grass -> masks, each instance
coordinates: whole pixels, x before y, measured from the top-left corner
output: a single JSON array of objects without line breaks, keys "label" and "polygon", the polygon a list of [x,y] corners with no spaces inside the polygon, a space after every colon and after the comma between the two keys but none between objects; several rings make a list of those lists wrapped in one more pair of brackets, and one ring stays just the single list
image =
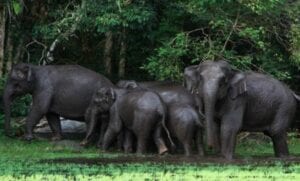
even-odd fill
[{"label": "grass", "polygon": [[[36,141],[29,143],[19,140],[0,136],[0,180],[94,180],[98,179],[105,180],[197,180],[275,180],[293,180],[300,179],[300,164],[294,163],[287,163],[283,161],[276,161],[270,164],[264,164],[250,163],[245,165],[209,163],[203,164],[176,164],[178,165],[163,163],[156,164],[154,163],[136,163],[132,164],[126,163],[119,164],[93,165],[81,164],[41,162],[41,160],[46,159],[83,157],[92,158],[97,158],[101,157],[108,158],[124,155],[120,153],[101,153],[96,148],[80,149],[75,149],[54,145],[47,141]],[[251,140],[238,144],[237,151],[237,156],[245,158],[250,158],[256,156],[273,156],[272,144],[265,142],[258,142],[254,140]],[[300,153],[300,140],[290,136],[289,143],[290,151],[292,155],[296,155]]]}]

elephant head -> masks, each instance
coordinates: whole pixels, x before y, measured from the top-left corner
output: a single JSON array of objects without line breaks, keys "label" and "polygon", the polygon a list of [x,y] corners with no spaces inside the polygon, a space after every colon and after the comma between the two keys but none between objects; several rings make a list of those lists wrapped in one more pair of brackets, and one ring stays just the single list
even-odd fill
[{"label": "elephant head", "polygon": [[196,88],[204,102],[204,109],[205,111],[206,125],[207,143],[209,147],[213,148],[218,152],[220,148],[218,133],[218,128],[215,121],[215,108],[218,101],[226,98],[235,99],[240,95],[246,92],[247,90],[246,86],[245,75],[239,71],[232,69],[230,65],[225,61],[206,61],[196,66],[186,70],[192,71],[187,74],[185,70],[185,78],[190,76],[192,78],[184,80],[187,82],[190,80],[191,84],[190,88],[186,82],[185,86],[191,91]]},{"label": "elephant head", "polygon": [[28,93],[32,93],[34,86],[34,80],[33,65],[22,63],[18,63],[20,64],[13,65],[8,77],[7,80],[4,90],[3,97],[4,102],[5,122],[5,131],[6,135],[10,136],[11,132],[10,118],[11,116],[11,107],[10,109],[11,104],[15,97],[16,97],[27,94]]},{"label": "elephant head", "polygon": [[99,111],[99,112],[104,113],[109,111],[111,107],[114,103],[116,99],[116,95],[115,91],[111,88],[102,88],[98,90],[97,90],[93,97],[92,103],[96,106]]},{"label": "elephant head", "polygon": [[187,88],[189,92],[190,91],[193,95],[193,93],[196,93],[198,84],[197,77],[198,79],[198,73],[197,68],[198,70],[198,65],[195,65],[187,67],[184,69],[184,75],[183,86]]}]

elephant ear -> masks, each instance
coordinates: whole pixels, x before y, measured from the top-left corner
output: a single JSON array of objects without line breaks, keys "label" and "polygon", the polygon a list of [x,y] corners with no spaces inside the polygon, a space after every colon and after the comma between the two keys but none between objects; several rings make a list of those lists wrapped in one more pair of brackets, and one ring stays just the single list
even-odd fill
[{"label": "elephant ear", "polygon": [[134,89],[138,87],[137,83],[135,81],[131,81],[127,83],[126,86],[127,89]]},{"label": "elephant ear", "polygon": [[238,71],[234,71],[235,73],[234,72],[233,76],[229,82],[229,95],[231,99],[236,99],[238,96],[243,94],[247,92],[247,86],[245,77],[246,77],[244,73]]},{"label": "elephant ear", "polygon": [[32,78],[32,71],[30,66],[28,65],[24,66],[20,68],[20,67],[15,68],[14,66],[12,69],[12,77],[17,78],[19,80],[23,80],[30,81]]}]

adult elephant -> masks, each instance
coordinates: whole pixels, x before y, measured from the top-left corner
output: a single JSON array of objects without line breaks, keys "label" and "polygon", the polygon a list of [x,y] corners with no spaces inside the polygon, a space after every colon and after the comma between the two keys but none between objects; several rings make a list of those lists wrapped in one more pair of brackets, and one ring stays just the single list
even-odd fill
[{"label": "adult elephant", "polygon": [[296,95],[287,86],[270,76],[252,72],[242,72],[235,70],[225,61],[207,61],[200,64],[197,68],[193,67],[189,67],[185,69],[185,85],[191,84],[189,90],[196,86],[197,92],[203,99],[206,119],[207,141],[209,146],[213,146],[217,149],[219,144],[218,127],[215,118],[220,119],[221,154],[228,159],[232,160],[236,141],[236,136],[239,131],[260,131],[271,137],[276,157],[282,157],[288,155],[287,137],[286,132],[294,116],[296,108]]},{"label": "adult elephant", "polygon": [[[6,83],[3,97],[5,114],[5,131],[6,135],[10,135],[11,128],[10,121],[11,111],[10,106],[15,97],[27,94],[32,94],[33,102],[30,112],[26,119],[26,130],[25,139],[29,140],[33,139],[33,128],[43,116],[46,116],[49,124],[54,133],[53,140],[61,139],[61,128],[59,116],[84,121],[84,115],[94,92],[96,90],[103,87],[115,87],[108,79],[103,76],[83,67],[76,65],[59,65],[37,66],[24,63],[20,63],[13,66]],[[92,129],[88,129],[87,131],[86,140],[92,135]]]}]

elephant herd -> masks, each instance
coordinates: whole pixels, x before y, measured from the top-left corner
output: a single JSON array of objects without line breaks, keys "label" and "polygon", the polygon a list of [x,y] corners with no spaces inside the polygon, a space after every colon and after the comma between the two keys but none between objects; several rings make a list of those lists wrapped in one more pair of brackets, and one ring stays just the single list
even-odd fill
[{"label": "elephant herd", "polygon": [[287,131],[296,111],[297,103],[300,99],[295,93],[284,84],[268,75],[252,72],[245,72],[234,69],[229,63],[223,60],[218,61],[205,61],[197,65],[186,67],[184,71],[183,85],[178,83],[165,81],[141,82],[130,80],[121,80],[115,85],[107,78],[95,72],[77,65],[59,65],[35,66],[30,64],[20,63],[13,66],[6,83],[3,96],[5,116],[5,132],[9,137],[12,133],[10,120],[11,112],[11,104],[15,97],[31,93],[33,100],[32,105],[26,120],[26,130],[25,139],[30,140],[34,138],[33,129],[40,119],[45,116],[53,133],[53,141],[62,139],[61,127],[59,116],[85,122],[87,126],[86,136],[80,144],[84,146],[90,143],[95,131],[100,134],[96,145],[106,151],[117,139],[125,153],[130,153],[134,151],[142,154],[148,152],[149,142],[153,142],[158,153],[173,152],[181,145],[186,156],[193,154],[193,148],[196,148],[199,155],[204,156],[203,134],[205,133],[207,147],[229,160],[233,158],[237,134],[242,131],[257,132],[262,132],[272,139],[275,156],[280,157],[288,156]]}]

